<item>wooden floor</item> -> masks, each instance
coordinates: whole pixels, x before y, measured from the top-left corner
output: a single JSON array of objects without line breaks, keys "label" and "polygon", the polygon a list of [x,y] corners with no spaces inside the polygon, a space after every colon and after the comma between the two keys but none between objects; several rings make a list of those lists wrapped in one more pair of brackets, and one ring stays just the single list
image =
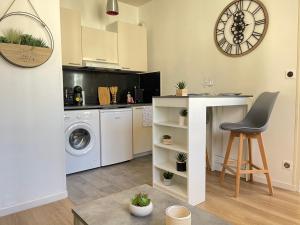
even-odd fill
[{"label": "wooden floor", "polygon": [[[70,199],[68,199],[29,210],[12,215],[0,218],[0,225],[72,225],[72,218],[71,209],[74,205],[79,204],[128,188],[144,183],[151,183],[151,157],[145,157],[131,162],[110,167],[98,169],[68,176],[67,182]],[[266,186],[262,184],[241,182],[241,190],[239,199],[234,198],[234,179],[226,175],[224,188],[219,185],[219,178],[218,174],[212,173],[208,173],[207,178],[207,201],[197,207],[208,211],[233,224],[254,225],[300,225],[300,194],[292,192],[276,189],[274,197],[268,195]]]}]

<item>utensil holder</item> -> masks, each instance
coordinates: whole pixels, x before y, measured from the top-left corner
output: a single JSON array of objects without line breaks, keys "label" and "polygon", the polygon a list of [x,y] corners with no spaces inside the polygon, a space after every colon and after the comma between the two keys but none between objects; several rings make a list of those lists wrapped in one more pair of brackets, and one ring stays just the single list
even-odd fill
[{"label": "utensil holder", "polygon": [[117,95],[116,94],[112,94],[112,103],[115,104],[117,103]]}]

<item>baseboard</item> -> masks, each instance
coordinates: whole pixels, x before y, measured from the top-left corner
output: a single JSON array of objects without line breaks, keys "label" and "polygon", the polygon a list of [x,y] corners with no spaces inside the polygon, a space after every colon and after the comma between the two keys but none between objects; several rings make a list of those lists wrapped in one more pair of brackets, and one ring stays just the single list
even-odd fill
[{"label": "baseboard", "polygon": [[46,196],[38,199],[18,204],[5,208],[1,208],[0,211],[0,217],[15,213],[26,210],[32,208],[47,204],[53,202],[64,199],[68,197],[68,195],[67,191],[59,193],[52,195]]},{"label": "baseboard", "polygon": [[138,158],[150,155],[152,154],[152,150],[142,153],[136,154],[132,157],[137,158]]},{"label": "baseboard", "polygon": [[[291,191],[296,191],[294,192],[298,191],[297,188],[297,186],[295,185],[284,183],[276,180],[272,180],[272,184],[274,188],[275,187]],[[254,181],[260,183],[267,184],[266,179],[267,178],[263,177],[254,176]],[[300,193],[300,188],[299,191]]]}]

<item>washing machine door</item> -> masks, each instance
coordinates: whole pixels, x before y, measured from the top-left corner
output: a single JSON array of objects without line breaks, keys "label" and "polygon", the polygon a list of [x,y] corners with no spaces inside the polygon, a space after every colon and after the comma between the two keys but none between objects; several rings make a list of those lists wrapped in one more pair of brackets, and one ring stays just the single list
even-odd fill
[{"label": "washing machine door", "polygon": [[91,151],[95,144],[95,136],[92,130],[88,124],[84,123],[77,123],[72,125],[68,128],[67,129],[65,133],[66,151],[71,154],[77,156],[85,155],[86,154],[90,151]]}]

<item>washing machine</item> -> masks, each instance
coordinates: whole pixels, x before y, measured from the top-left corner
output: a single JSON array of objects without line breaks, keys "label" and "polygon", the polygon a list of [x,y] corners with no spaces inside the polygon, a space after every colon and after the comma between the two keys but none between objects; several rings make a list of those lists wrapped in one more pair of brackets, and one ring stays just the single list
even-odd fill
[{"label": "washing machine", "polygon": [[66,163],[66,174],[70,174],[99,167],[101,166],[100,163],[100,134],[99,110],[75,110],[73,111],[65,111],[64,117],[65,123],[65,141]]}]

